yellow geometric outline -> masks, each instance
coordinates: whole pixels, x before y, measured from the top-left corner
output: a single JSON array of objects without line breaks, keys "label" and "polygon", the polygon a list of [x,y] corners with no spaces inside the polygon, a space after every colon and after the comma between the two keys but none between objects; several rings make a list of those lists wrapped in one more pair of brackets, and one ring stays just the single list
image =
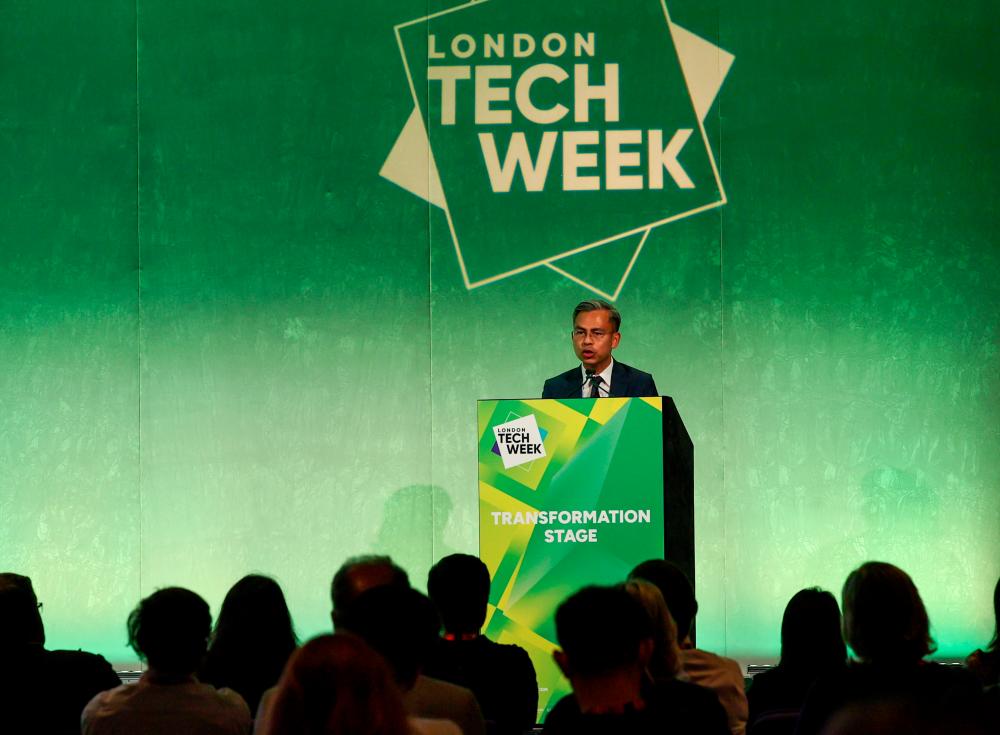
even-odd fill
[{"label": "yellow geometric outline", "polygon": [[[465,286],[469,290],[493,283],[541,266],[546,266],[557,272],[613,301],[618,297],[645,241],[645,236],[633,257],[614,295],[607,294],[552,264],[556,261],[640,232],[648,233],[653,228],[706,211],[723,206],[728,202],[710,144],[701,119],[695,114],[721,199],[715,202],[584,245],[545,259],[474,282],[470,281],[444,189],[443,181],[441,187],[444,197],[444,209]],[[401,38],[400,29],[477,5],[482,5],[493,0],[474,0],[393,26],[414,104],[418,112],[423,115]],[[671,28],[672,24],[665,0],[660,1],[676,53],[676,43]],[[692,106],[692,111],[696,109],[686,78],[685,83]],[[428,134],[428,142],[432,162],[433,152]]]}]

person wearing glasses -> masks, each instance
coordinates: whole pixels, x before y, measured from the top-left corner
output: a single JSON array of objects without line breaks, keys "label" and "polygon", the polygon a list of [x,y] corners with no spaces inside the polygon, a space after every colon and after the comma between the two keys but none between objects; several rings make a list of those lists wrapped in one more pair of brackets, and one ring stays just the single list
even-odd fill
[{"label": "person wearing glasses", "polygon": [[659,395],[652,375],[612,359],[612,351],[619,346],[621,317],[617,309],[606,301],[594,299],[580,302],[573,311],[572,344],[581,365],[566,372],[546,380],[543,387],[542,398],[653,397]]},{"label": "person wearing glasses", "polygon": [[48,735],[62,735],[79,734],[81,713],[88,701],[98,693],[119,686],[122,682],[109,663],[101,655],[75,650],[50,650],[45,647],[46,636],[41,614],[44,605],[38,600],[30,578],[16,573],[0,573],[0,714],[0,731],[7,733],[44,733]]}]

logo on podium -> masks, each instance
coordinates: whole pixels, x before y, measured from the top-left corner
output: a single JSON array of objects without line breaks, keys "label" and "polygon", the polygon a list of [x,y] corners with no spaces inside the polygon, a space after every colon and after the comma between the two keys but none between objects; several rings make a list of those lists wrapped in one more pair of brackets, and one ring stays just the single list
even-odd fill
[{"label": "logo on podium", "polygon": [[543,440],[544,436],[538,427],[536,418],[534,413],[496,426],[492,429],[497,440],[492,451],[501,457],[505,469],[510,469],[533,461],[546,456]]}]

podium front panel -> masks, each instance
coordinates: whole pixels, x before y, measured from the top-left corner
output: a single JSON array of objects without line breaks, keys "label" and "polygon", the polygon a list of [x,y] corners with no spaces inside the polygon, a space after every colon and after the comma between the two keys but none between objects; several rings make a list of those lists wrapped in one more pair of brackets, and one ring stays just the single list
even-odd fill
[{"label": "podium front panel", "polygon": [[665,478],[672,475],[664,465],[664,401],[669,414],[677,416],[672,401],[660,397],[550,400],[483,400],[478,403],[479,446],[480,554],[493,579],[485,633],[499,643],[515,643],[525,648],[534,662],[540,687],[539,718],[570,688],[551,657],[556,645],[554,614],[559,603],[582,586],[619,584],[640,560],[663,557],[667,528],[677,524],[665,522]]}]

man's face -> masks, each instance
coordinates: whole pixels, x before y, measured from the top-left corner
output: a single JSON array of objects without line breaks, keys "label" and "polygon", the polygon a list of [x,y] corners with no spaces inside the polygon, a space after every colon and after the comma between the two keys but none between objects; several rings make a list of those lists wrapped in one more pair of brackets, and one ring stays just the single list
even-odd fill
[{"label": "man's face", "polygon": [[579,313],[575,318],[572,336],[574,351],[586,370],[592,370],[598,373],[602,371],[610,364],[612,350],[618,346],[620,339],[620,333],[616,331],[610,319],[610,312],[606,310],[594,310]]}]

